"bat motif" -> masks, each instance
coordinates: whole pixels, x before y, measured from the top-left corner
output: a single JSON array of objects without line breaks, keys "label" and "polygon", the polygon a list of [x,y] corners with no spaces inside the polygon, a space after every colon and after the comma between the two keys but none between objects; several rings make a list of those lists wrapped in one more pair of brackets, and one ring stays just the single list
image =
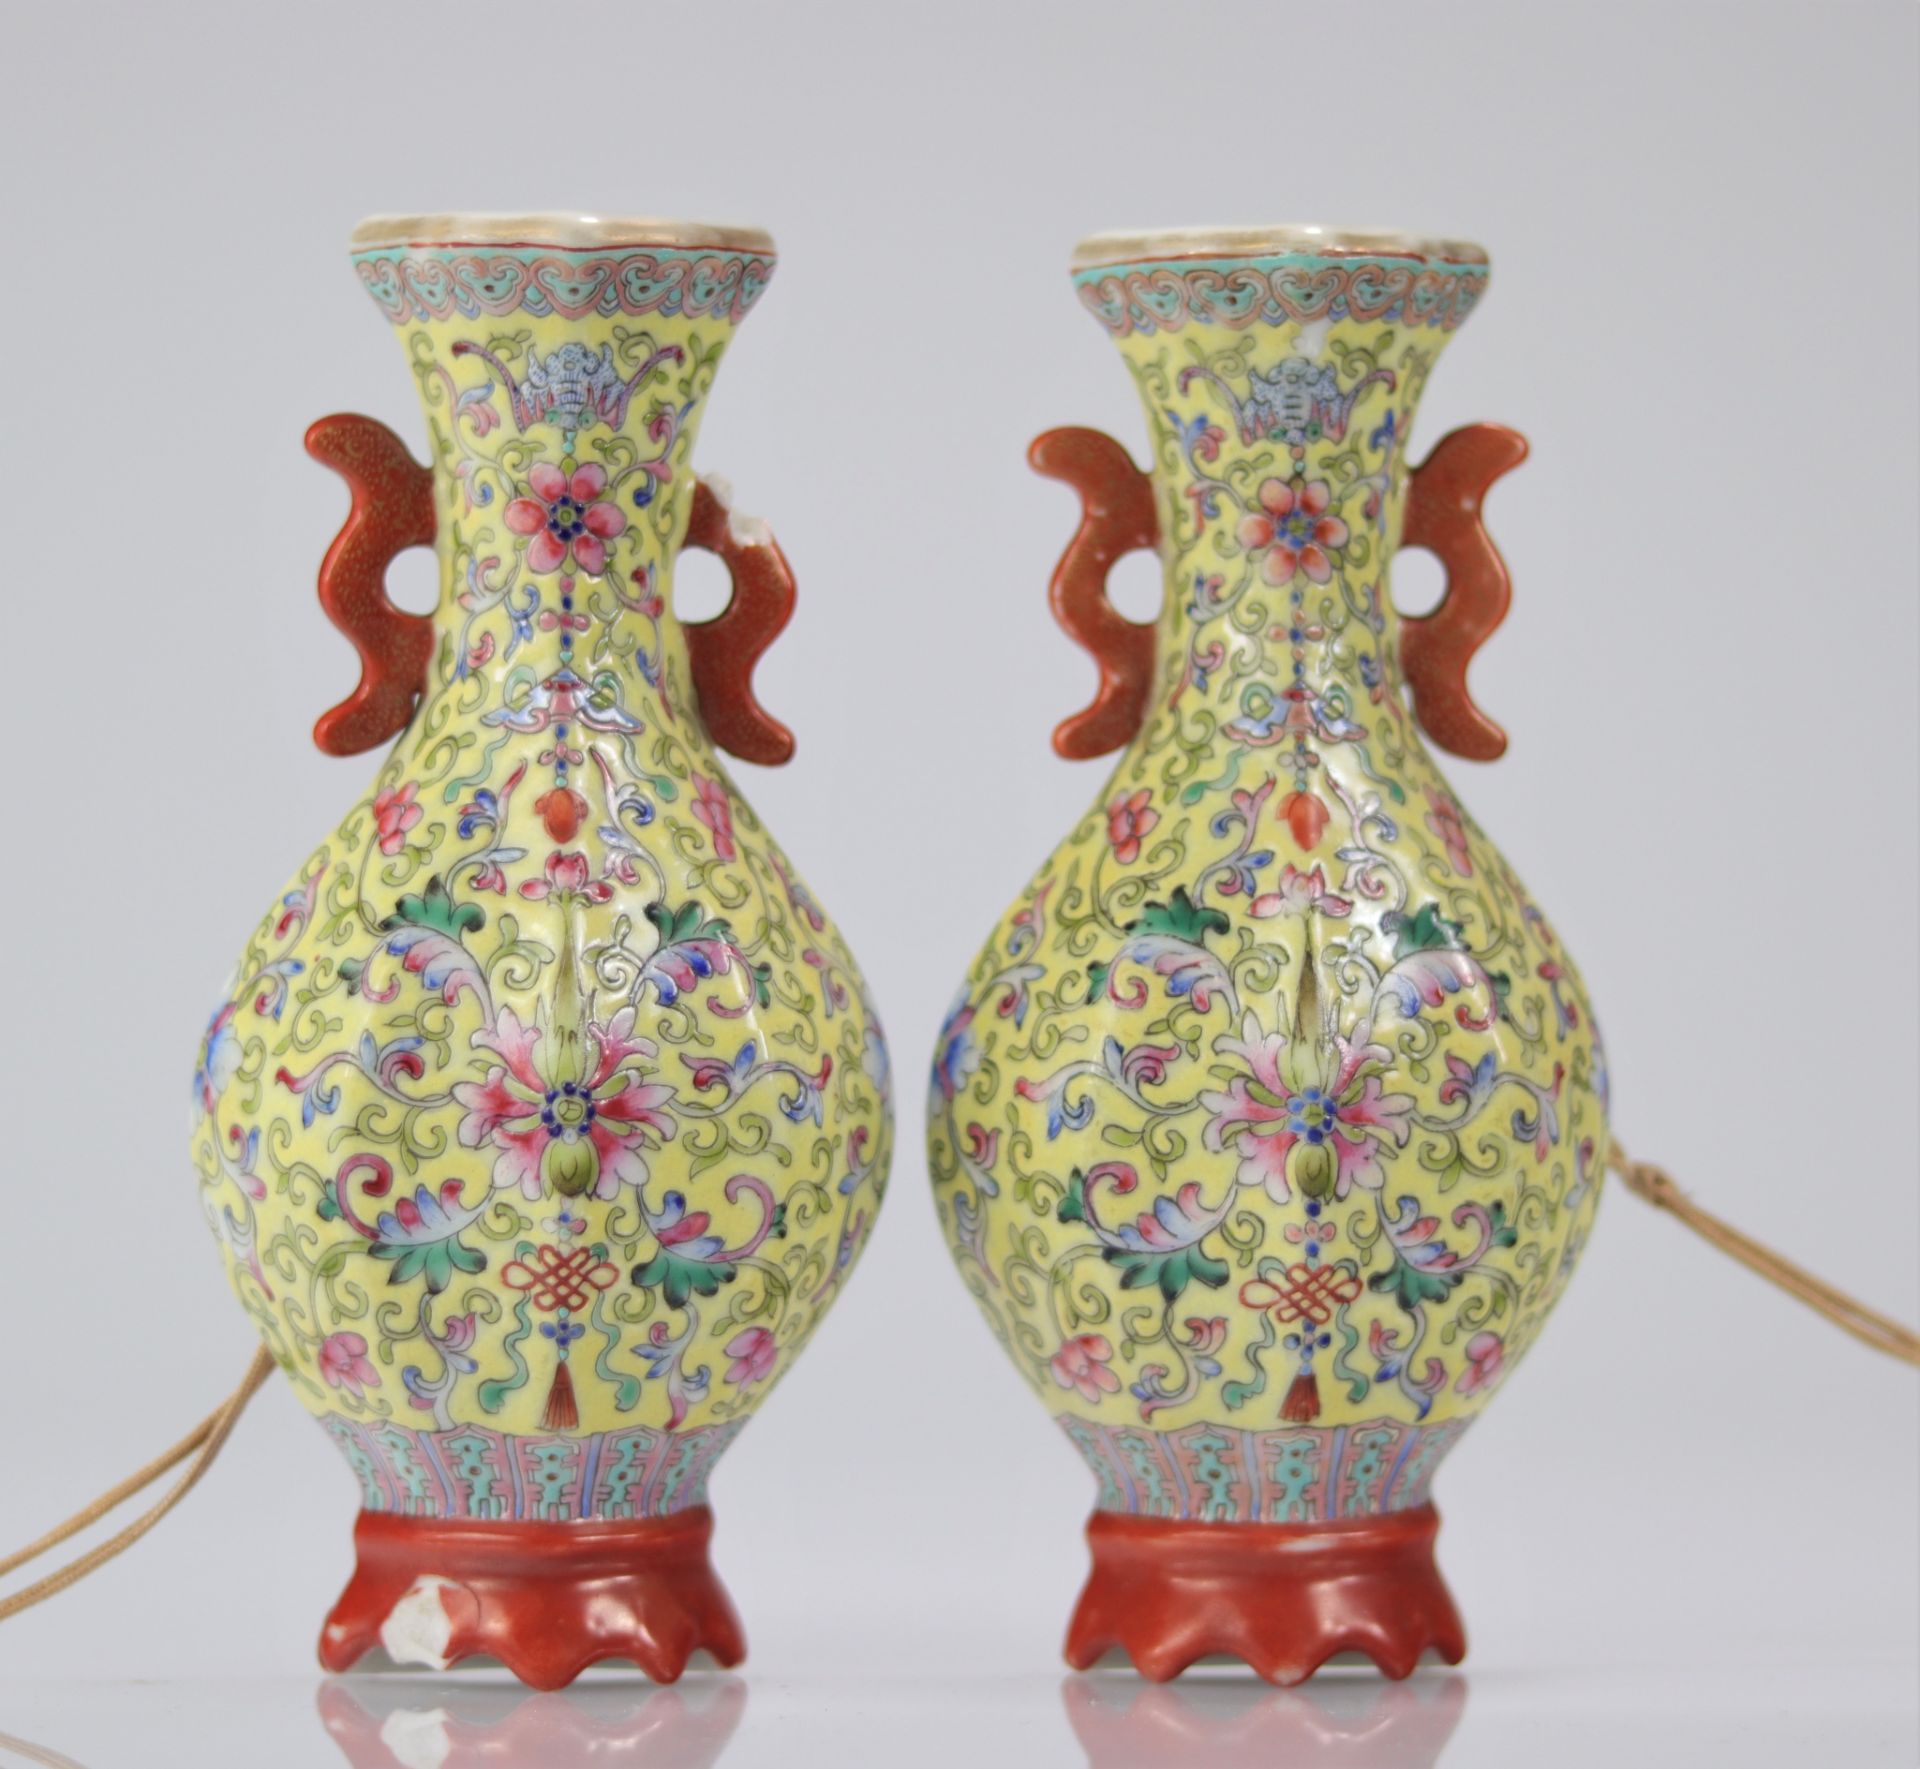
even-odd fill
[{"label": "bat motif", "polygon": [[597,421],[620,429],[632,396],[662,362],[683,360],[680,346],[668,346],[654,351],[630,376],[622,379],[615,366],[610,345],[603,343],[597,353],[579,342],[569,341],[543,359],[530,349],[525,380],[517,382],[510,368],[491,349],[465,339],[452,345],[452,354],[478,356],[505,387],[517,428],[523,432],[536,423],[551,423],[571,434]]},{"label": "bat motif", "polygon": [[1243,444],[1276,439],[1296,446],[1320,437],[1342,440],[1353,408],[1362,393],[1373,384],[1383,384],[1391,391],[1398,381],[1393,369],[1374,369],[1348,389],[1340,388],[1334,366],[1295,355],[1286,357],[1269,370],[1250,369],[1247,393],[1242,398],[1212,370],[1192,366],[1180,372],[1179,389],[1184,394],[1196,378],[1211,382],[1233,412]]}]

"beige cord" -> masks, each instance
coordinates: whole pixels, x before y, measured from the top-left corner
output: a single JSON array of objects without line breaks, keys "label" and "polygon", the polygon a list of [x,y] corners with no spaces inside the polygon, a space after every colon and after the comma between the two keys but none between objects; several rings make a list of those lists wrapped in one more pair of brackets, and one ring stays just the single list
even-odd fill
[{"label": "beige cord", "polygon": [[1670,1212],[1712,1244],[1870,1347],[1910,1364],[1920,1367],[1920,1335],[1830,1286],[1781,1255],[1756,1242],[1700,1206],[1658,1165],[1632,1160],[1616,1141],[1610,1149],[1609,1164],[1632,1192],[1654,1206]]},{"label": "beige cord", "polygon": [[58,1752],[0,1733],[0,1754],[9,1753],[43,1769],[85,1769],[74,1760]]},{"label": "beige cord", "polygon": [[126,1527],[48,1576],[0,1601],[1,1622],[73,1585],[140,1539],[184,1498],[215,1460],[249,1400],[276,1366],[273,1356],[264,1346],[256,1352],[239,1386],[185,1437],[167,1451],[22,1550],[0,1561],[0,1576],[13,1571],[96,1522],[191,1456],[187,1470],[163,1497]]}]

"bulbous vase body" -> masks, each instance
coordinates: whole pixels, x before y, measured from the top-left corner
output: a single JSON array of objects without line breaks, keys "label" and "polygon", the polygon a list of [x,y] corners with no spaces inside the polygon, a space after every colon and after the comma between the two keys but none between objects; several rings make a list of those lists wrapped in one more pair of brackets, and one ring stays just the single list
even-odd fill
[{"label": "bulbous vase body", "polygon": [[[958,1268],[999,1340],[1095,1472],[1094,1573],[1068,1641],[1077,1665],[1118,1645],[1153,1677],[1222,1651],[1287,1682],[1352,1648],[1402,1676],[1424,1649],[1459,1658],[1461,1627],[1432,1564],[1429,1483],[1446,1452],[1534,1343],[1587,1238],[1606,1157],[1604,1066],[1582,984],[1550,924],[1434,765],[1420,726],[1467,754],[1497,754],[1502,737],[1465,695],[1464,660],[1505,608],[1505,575],[1478,522],[1480,493],[1525,446],[1492,426],[1456,433],[1410,476],[1406,440],[1433,361],[1486,286],[1486,259],[1474,247],[1286,233],[1089,242],[1076,275],[1082,300],[1115,338],[1141,395],[1153,443],[1150,474],[1092,432],[1053,432],[1034,447],[1037,466],[1080,486],[1087,517],[1055,583],[1055,608],[1102,661],[1102,699],[1055,740],[1068,755],[1126,745],[1089,812],[1038,870],[979,955],[940,1035],[929,1098],[931,1175]],[[1167,588],[1157,629],[1129,629],[1099,589],[1114,556],[1156,544]],[[1432,546],[1450,570],[1448,599],[1425,621],[1401,623],[1389,598],[1388,563],[1403,540]]]},{"label": "bulbous vase body", "polygon": [[[355,264],[398,333],[426,414],[430,472],[366,419],[323,419],[308,444],[353,482],[354,511],[322,575],[323,600],[363,653],[362,690],[320,723],[322,745],[345,752],[400,734],[370,787],[267,909],[210,1024],[195,1081],[194,1161],[237,1294],[300,1397],[347,1458],[361,1486],[360,1569],[323,1637],[323,1659],[340,1669],[378,1642],[394,1657],[435,1664],[482,1651],[549,1687],[598,1657],[625,1656],[670,1679],[696,1646],[738,1659],[739,1626],[706,1564],[706,1479],[716,1459],[803,1347],[860,1250],[885,1186],[891,1124],[885,1046],[858,972],[839,934],[729,778],[715,747],[778,761],[791,741],[750,699],[751,659],[783,621],[791,590],[777,546],[690,471],[689,454],[720,357],[773,267],[765,236],[646,224],[431,219],[362,228]],[[671,613],[673,561],[689,540],[718,551],[734,572],[735,605],[702,629]],[[399,544],[436,546],[442,594],[431,623],[390,608],[379,576]]]}]

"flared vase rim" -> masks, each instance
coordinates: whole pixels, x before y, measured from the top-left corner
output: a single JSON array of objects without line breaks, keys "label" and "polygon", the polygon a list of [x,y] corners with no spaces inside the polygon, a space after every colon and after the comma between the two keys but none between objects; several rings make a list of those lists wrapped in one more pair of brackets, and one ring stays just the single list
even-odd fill
[{"label": "flared vase rim", "polygon": [[361,220],[353,229],[350,248],[355,252],[456,247],[542,247],[570,251],[653,249],[732,252],[770,258],[776,254],[771,233],[755,226],[643,216],[597,214],[579,211],[499,212],[472,211],[374,215]]},{"label": "flared vase rim", "polygon": [[1070,266],[1074,273],[1138,264],[1192,260],[1306,257],[1334,259],[1356,257],[1396,259],[1421,263],[1484,267],[1490,262],[1485,248],[1470,241],[1427,236],[1394,229],[1291,223],[1236,226],[1190,226],[1164,229],[1106,231],[1083,238],[1074,248]]}]

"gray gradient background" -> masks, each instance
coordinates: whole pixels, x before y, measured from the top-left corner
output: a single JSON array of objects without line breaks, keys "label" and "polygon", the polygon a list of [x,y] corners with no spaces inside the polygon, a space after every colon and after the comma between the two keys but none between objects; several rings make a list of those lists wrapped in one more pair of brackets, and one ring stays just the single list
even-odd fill
[{"label": "gray gradient background", "polygon": [[[10,18],[0,156],[6,215],[0,487],[7,503],[4,936],[7,1248],[0,1260],[0,1548],[41,1528],[173,1437],[239,1375],[252,1346],[192,1197],[186,1080],[207,1007],[252,921],[373,770],[316,754],[307,729],[355,675],[311,588],[345,499],[299,445],[311,417],[358,408],[423,442],[402,353],[347,265],[346,232],[370,210],[565,207],[760,221],[780,242],[781,268],[721,374],[699,450],[775,528],[801,579],[799,617],[759,672],[763,700],[799,732],[796,762],[738,778],[850,936],[894,1040],[904,1109],[891,1194],[855,1283],[715,1480],[719,1563],[748,1621],[750,1705],[728,1761],[1078,1762],[1053,1687],[1092,1483],[1000,1355],[948,1265],[924,1182],[918,1084],[944,1004],[979,939],[1105,778],[1050,756],[1050,726],[1087,697],[1092,671],[1047,617],[1043,586],[1073,520],[1069,495],[1022,464],[1038,429],[1087,422],[1143,445],[1129,379],[1067,285],[1067,250],[1093,228],[1249,219],[1371,223],[1478,238],[1494,256],[1492,292],[1434,377],[1414,448],[1481,416],[1522,428],[1535,455],[1490,501],[1518,594],[1473,683],[1513,740],[1504,762],[1446,768],[1577,954],[1609,1036],[1619,1131],[1749,1231],[1903,1318],[1917,1316],[1916,1217],[1916,13],[1910,6],[1103,6],[730,7],[707,39],[687,6],[21,9]],[[1916,1385],[1615,1188],[1545,1344],[1441,1473],[1442,1561],[1469,1623],[1471,1703],[1448,1763],[1686,1761],[1912,1761],[1916,1726]],[[314,1633],[347,1569],[354,1489],[336,1454],[277,1383],[184,1511],[84,1588],[0,1631],[0,1726],[107,1765],[339,1762],[310,1713]],[[242,1696],[76,1688],[67,1679],[278,1678]],[[1419,559],[1399,579],[1403,605],[1433,592]]]}]

